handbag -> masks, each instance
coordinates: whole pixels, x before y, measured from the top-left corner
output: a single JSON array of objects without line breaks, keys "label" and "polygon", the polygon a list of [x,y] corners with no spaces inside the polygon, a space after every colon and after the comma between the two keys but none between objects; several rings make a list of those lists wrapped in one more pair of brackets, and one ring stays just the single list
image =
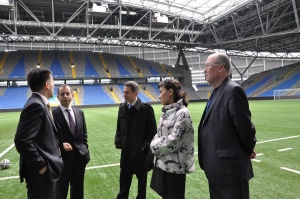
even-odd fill
[{"label": "handbag", "polygon": [[150,186],[159,196],[164,197],[166,196],[166,183],[165,181],[166,177],[166,173],[162,170],[156,166],[155,165],[153,169],[152,176]]}]

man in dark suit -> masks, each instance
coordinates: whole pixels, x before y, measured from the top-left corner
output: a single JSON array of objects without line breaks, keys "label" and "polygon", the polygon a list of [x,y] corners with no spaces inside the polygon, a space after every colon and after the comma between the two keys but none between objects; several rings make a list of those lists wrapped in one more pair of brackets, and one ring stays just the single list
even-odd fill
[{"label": "man in dark suit", "polygon": [[56,181],[58,180],[63,168],[63,161],[61,157],[59,145],[59,136],[52,117],[50,107],[47,106],[49,98],[53,97],[54,87],[54,82],[50,69],[35,68],[30,71],[27,76],[27,82],[33,93],[24,106],[20,116],[20,120],[17,129],[14,142],[17,150],[20,155],[20,179],[22,183],[24,178],[25,178],[27,186],[27,197],[30,199],[54,199],[56,196]]},{"label": "man in dark suit", "polygon": [[85,119],[83,111],[71,106],[71,103],[73,99],[73,93],[71,87],[67,85],[61,85],[57,91],[57,97],[60,102],[60,106],[53,110],[53,116],[58,126],[62,136],[60,142],[64,167],[62,174],[57,184],[57,199],[66,199],[68,194],[69,185],[70,183],[70,199],[84,199],[84,178],[86,165],[90,159],[87,140],[87,131]]},{"label": "man in dark suit", "polygon": [[213,86],[214,90],[203,113],[198,129],[198,154],[200,166],[204,171],[209,183],[210,199],[249,199],[249,180],[254,176],[251,161],[250,159],[255,158],[255,153],[254,149],[256,142],[255,134],[256,132],[255,128],[251,121],[251,114],[246,94],[240,86],[229,78],[231,72],[229,56],[221,53],[216,53],[211,55],[207,58],[205,70],[204,71],[207,82]]},{"label": "man in dark suit", "polygon": [[157,130],[153,107],[142,102],[138,97],[139,86],[135,81],[130,81],[125,83],[123,90],[124,94],[125,102],[120,105],[118,114],[117,125],[115,140],[115,145],[117,149],[122,149],[121,153],[120,168],[120,185],[119,192],[117,196],[118,199],[127,199],[128,197],[133,175],[135,174],[138,180],[138,192],[137,199],[145,199],[146,197],[147,173],[150,168],[146,168],[145,164],[146,160],[147,152],[149,150],[149,145]]}]

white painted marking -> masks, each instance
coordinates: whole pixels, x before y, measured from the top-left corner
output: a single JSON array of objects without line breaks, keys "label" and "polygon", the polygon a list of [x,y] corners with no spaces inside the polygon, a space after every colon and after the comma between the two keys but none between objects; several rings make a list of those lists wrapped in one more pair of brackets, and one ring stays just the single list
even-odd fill
[{"label": "white painted marking", "polygon": [[0,154],[0,158],[4,155],[16,145],[14,144],[13,144],[4,151]]},{"label": "white painted marking", "polygon": [[0,178],[0,180],[14,179],[18,179],[20,177],[18,176],[12,176],[8,177],[4,177]]},{"label": "white painted marking", "polygon": [[[255,143],[258,144],[270,142],[282,140],[295,138],[300,137],[300,135],[296,135],[298,136],[293,136],[281,138],[269,140],[259,142]],[[118,163],[115,164],[111,164],[98,166],[87,167],[86,170],[92,169],[103,168],[117,166],[121,165]],[[5,150],[5,151],[0,154],[0,158],[15,146],[13,143],[12,145]],[[19,176],[11,176],[9,177],[4,177],[0,178],[0,180],[15,179],[19,178]],[[286,168],[285,167],[281,167],[281,169],[282,169],[297,173],[298,174],[300,174],[300,171],[298,171]],[[253,159],[252,160],[252,161],[259,162],[261,162],[261,160]],[[255,156],[260,156],[264,154],[260,153]],[[199,153],[197,152],[195,152],[195,155]]]},{"label": "white painted marking", "polygon": [[300,174],[300,171],[294,170],[295,169],[291,169],[284,167],[280,167],[281,169],[292,172],[298,174]]},{"label": "white painted marking", "polygon": [[286,148],[277,150],[279,152],[290,150],[294,149],[292,148]]},{"label": "white painted marking", "polygon": [[253,159],[251,159],[252,161],[257,162],[261,162],[261,160]]},{"label": "white painted marking", "polygon": [[86,170],[92,169],[103,168],[109,167],[118,166],[121,164],[119,163],[117,163],[115,164],[102,165],[98,166],[87,167]]},{"label": "white painted marking", "polygon": [[258,144],[270,142],[282,140],[295,138],[300,137],[300,135],[296,135],[298,136],[292,136],[288,137],[280,138],[269,140],[257,142],[256,144]]}]

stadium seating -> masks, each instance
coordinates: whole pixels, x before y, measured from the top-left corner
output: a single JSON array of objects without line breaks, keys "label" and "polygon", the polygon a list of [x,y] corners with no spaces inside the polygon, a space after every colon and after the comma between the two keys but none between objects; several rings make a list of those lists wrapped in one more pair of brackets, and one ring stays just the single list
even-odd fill
[{"label": "stadium seating", "polygon": [[22,108],[26,102],[28,97],[27,93],[28,91],[28,87],[10,87],[8,88],[0,88],[2,95],[1,97],[0,95],[0,109],[11,109]]},{"label": "stadium seating", "polygon": [[84,94],[83,99],[81,103],[81,105],[88,105],[105,104],[113,104],[115,103],[106,93],[100,85],[84,85],[83,88],[84,90]]},{"label": "stadium seating", "polygon": [[256,74],[255,77],[251,77],[245,81],[242,85],[245,90],[248,97],[271,97],[274,95],[273,92],[274,90],[287,89],[296,88],[300,86],[296,84],[299,82],[300,76],[300,67],[299,63],[295,63],[297,64],[293,64],[283,67],[265,71],[259,74]]},{"label": "stadium seating", "polygon": [[[160,78],[171,77],[182,77],[182,73],[180,69],[174,68],[172,66],[151,61],[146,61],[138,58],[121,55],[105,53],[85,52],[59,51],[15,51],[13,52],[0,52],[1,63],[0,79],[7,81],[8,79],[25,80],[26,76],[30,69],[38,66],[50,69],[55,80],[70,80],[74,79],[77,81],[82,79],[87,80],[94,79],[127,78],[131,79],[138,78],[145,78],[156,77]],[[123,90],[123,84],[97,84],[88,85],[72,85],[76,92],[74,96],[74,105],[118,104],[124,101]],[[0,89],[0,99],[1,109],[22,108],[31,93],[30,89],[26,86],[15,81],[8,87],[4,87]],[[139,97],[145,102],[159,102],[159,91],[157,87],[157,83],[141,83]],[[59,104],[56,97],[57,86],[56,85],[54,97],[49,100],[54,106]],[[13,96],[22,96],[19,98]],[[193,88],[185,88],[187,90]],[[100,81],[95,80],[95,83]]]}]

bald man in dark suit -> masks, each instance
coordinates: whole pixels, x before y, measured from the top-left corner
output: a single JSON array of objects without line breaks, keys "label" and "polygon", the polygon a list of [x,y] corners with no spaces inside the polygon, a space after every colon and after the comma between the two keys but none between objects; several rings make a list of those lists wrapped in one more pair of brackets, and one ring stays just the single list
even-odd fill
[{"label": "bald man in dark suit", "polygon": [[230,79],[231,70],[229,57],[221,53],[216,53],[211,55],[207,59],[204,72],[207,82],[213,86],[214,90],[203,113],[198,129],[198,153],[200,166],[204,171],[208,180],[211,199],[249,199],[249,181],[254,175],[250,158],[255,158],[255,153],[254,149],[256,142],[255,135],[256,131],[251,119],[251,114],[246,94],[242,88],[236,83]]}]

